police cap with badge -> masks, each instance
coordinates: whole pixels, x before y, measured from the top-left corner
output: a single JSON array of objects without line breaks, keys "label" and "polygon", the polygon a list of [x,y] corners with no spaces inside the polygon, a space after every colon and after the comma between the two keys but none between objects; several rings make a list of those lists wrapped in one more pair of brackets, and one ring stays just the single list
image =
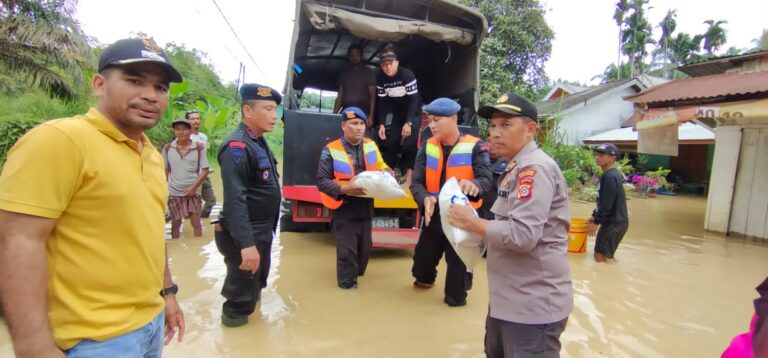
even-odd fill
[{"label": "police cap with badge", "polygon": [[489,120],[497,111],[518,116],[524,116],[534,121],[538,121],[538,116],[537,109],[533,103],[527,99],[515,93],[506,93],[499,97],[494,105],[489,105],[481,107],[478,111],[478,115]]},{"label": "police cap with badge", "polygon": [[136,63],[152,63],[160,65],[168,74],[170,82],[183,82],[181,74],[173,67],[169,58],[159,46],[151,39],[124,39],[115,42],[104,50],[99,59],[98,70],[100,73],[110,67],[126,65]]},{"label": "police cap with badge", "polygon": [[243,84],[240,89],[240,95],[243,102],[250,100],[261,100],[274,101],[277,105],[281,105],[282,98],[281,94],[276,90],[270,87],[264,85],[252,83]]},{"label": "police cap with badge", "polygon": [[367,116],[363,110],[357,107],[348,107],[343,109],[341,113],[342,117],[342,122],[344,122],[348,120],[358,118],[364,120],[362,121],[367,121]]}]

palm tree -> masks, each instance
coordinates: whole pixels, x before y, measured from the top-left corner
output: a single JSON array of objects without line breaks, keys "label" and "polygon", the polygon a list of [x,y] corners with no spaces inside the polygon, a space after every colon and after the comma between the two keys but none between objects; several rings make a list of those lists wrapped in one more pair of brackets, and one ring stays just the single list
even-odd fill
[{"label": "palm tree", "polygon": [[[621,59],[623,43],[622,39],[622,35],[624,27],[624,18],[626,14],[630,9],[630,5],[628,0],[621,0],[616,3],[616,6],[613,18],[619,28],[618,37],[619,43],[618,58],[617,62],[620,67],[621,65]],[[616,72],[619,76],[616,80],[621,79],[621,72]]]},{"label": "palm tree", "polygon": [[707,29],[703,35],[704,42],[703,47],[707,52],[708,55],[710,56],[723,45],[727,42],[726,34],[726,30],[720,25],[728,23],[727,21],[721,20],[717,21],[711,20],[707,20],[703,23],[709,25],[708,29]]},{"label": "palm tree", "polygon": [[676,10],[669,10],[663,20],[659,23],[662,33],[658,43],[662,50],[663,56],[663,64],[664,78],[668,77],[668,69],[669,51],[670,43],[672,39],[672,35],[676,28]]},{"label": "palm tree", "polygon": [[644,7],[648,0],[633,0],[631,4],[632,13],[625,19],[626,28],[622,32],[623,53],[629,57],[632,71],[631,75],[633,77],[642,72],[645,66],[644,59],[648,54],[646,46],[655,42],[652,38],[652,29],[650,24],[645,16]]},{"label": "palm tree", "polygon": [[91,68],[92,62],[91,50],[86,37],[73,17],[76,1],[72,0],[0,0],[0,85],[8,89],[11,85],[10,81],[22,79],[42,89],[51,96],[66,101],[74,101],[79,95],[79,86],[83,81],[83,70]]},{"label": "palm tree", "polygon": [[[701,56],[696,53],[699,51],[702,38],[701,35],[697,35],[692,38],[688,33],[678,33],[676,37],[672,38],[670,42],[670,57],[671,65],[675,67],[698,60]],[[674,78],[674,70],[672,73],[670,78]]]},{"label": "palm tree", "polygon": [[592,77],[592,80],[596,79],[600,79],[603,84],[612,82],[620,80],[622,78],[630,78],[631,74],[631,70],[629,64],[622,64],[617,68],[616,64],[612,63],[606,67],[603,73]]}]

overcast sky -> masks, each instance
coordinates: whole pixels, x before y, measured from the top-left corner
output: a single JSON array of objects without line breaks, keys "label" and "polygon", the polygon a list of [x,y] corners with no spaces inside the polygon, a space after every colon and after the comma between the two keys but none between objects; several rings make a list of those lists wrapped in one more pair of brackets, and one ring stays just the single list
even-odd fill
[{"label": "overcast sky", "polygon": [[[98,42],[106,44],[138,32],[143,32],[153,37],[160,45],[172,42],[205,51],[218,74],[224,81],[236,80],[240,61],[246,66],[245,81],[266,84],[282,90],[286,71],[296,3],[292,0],[215,0],[255,60],[254,64],[236,39],[211,0],[139,0],[125,1],[103,0],[79,0],[77,16],[84,31]],[[590,83],[595,75],[601,74],[608,64],[617,62],[618,42],[618,28],[612,18],[616,0],[541,0],[547,10],[546,19],[555,32],[552,55],[546,66],[547,75],[551,78]],[[702,22],[708,19],[726,20],[728,43],[725,47],[752,48],[753,42],[768,25],[768,0],[693,1],[689,0],[651,0],[649,13],[652,24],[656,27],[669,9],[677,9],[677,32],[703,33],[707,26]],[[655,38],[660,34],[659,28],[654,28]]]}]

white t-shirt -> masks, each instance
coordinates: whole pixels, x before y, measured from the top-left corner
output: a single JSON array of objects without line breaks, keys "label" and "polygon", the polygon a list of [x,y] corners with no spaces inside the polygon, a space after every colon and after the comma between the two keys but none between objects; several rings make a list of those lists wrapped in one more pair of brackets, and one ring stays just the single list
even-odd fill
[{"label": "white t-shirt", "polygon": [[204,133],[200,132],[196,133],[198,134],[192,134],[190,137],[191,140],[197,142],[201,143],[207,147],[207,143],[208,139],[206,135]]}]

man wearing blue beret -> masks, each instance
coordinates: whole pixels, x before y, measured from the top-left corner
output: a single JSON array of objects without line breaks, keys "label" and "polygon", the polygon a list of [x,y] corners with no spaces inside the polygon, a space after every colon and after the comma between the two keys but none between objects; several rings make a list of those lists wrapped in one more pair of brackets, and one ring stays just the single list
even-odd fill
[{"label": "man wearing blue beret", "polygon": [[277,162],[263,135],[273,130],[277,120],[277,109],[281,101],[280,93],[269,87],[256,84],[244,84],[240,90],[242,101],[242,122],[223,142],[218,154],[224,192],[223,208],[219,216],[219,221],[215,226],[215,240],[227,267],[227,274],[221,294],[227,299],[223,305],[222,322],[225,326],[232,327],[242,326],[248,322],[248,317],[254,310],[262,289],[266,286],[270,266],[272,241],[277,222],[281,200],[281,190],[278,177]]},{"label": "man wearing blue beret", "polygon": [[354,183],[356,175],[364,171],[391,171],[383,159],[375,142],[364,137],[367,119],[365,112],[357,107],[347,107],[341,113],[342,137],[327,144],[320,154],[317,176],[317,186],[321,193],[322,203],[332,211],[331,232],[336,242],[337,252],[337,284],[342,289],[356,288],[358,276],[363,276],[367,266],[372,239],[372,219],[374,212],[373,199],[360,197],[366,192]]},{"label": "man wearing blue beret", "polygon": [[453,248],[442,229],[437,198],[445,181],[453,177],[457,179],[462,190],[468,197],[472,206],[477,209],[482,205],[481,195],[492,188],[492,176],[487,145],[478,138],[470,135],[462,135],[459,130],[457,114],[461,108],[457,102],[447,98],[439,98],[422,108],[427,115],[430,129],[433,135],[418,151],[414,168],[413,182],[410,187],[414,199],[421,207],[424,218],[424,225],[415,249],[412,273],[415,278],[414,287],[425,289],[431,288],[434,284],[437,273],[436,267],[445,252],[447,267],[444,302],[450,306],[462,306],[466,304],[467,291],[471,282],[466,267]]}]

